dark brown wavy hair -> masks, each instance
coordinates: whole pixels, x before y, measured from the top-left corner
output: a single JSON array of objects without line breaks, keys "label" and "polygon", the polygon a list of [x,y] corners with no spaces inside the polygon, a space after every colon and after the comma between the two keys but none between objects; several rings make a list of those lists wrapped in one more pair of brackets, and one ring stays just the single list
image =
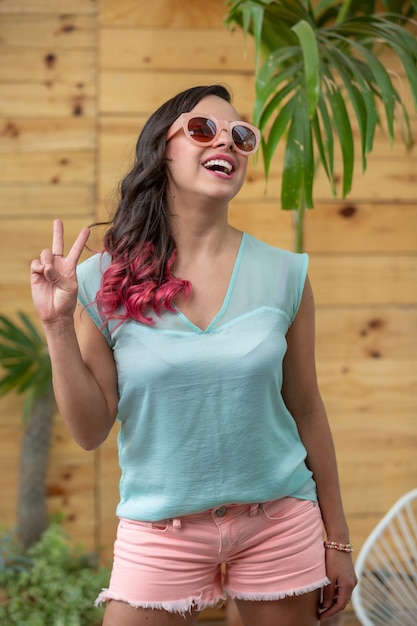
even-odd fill
[{"label": "dark brown wavy hair", "polygon": [[189,112],[204,98],[211,95],[219,97],[230,103],[231,95],[223,85],[196,86],[181,92],[166,102],[150,116],[137,140],[135,160],[132,168],[120,183],[120,202],[103,240],[104,249],[111,257],[111,261],[104,273],[101,286],[96,297],[96,303],[106,319],[114,318],[124,321],[130,318],[143,323],[153,323],[149,314],[152,309],[159,315],[164,309],[173,310],[173,300],[182,290],[187,296],[191,289],[191,283],[171,275],[170,268],[175,258],[176,245],[171,233],[167,199],[168,176],[166,162],[166,135],[168,129],[181,113]]}]

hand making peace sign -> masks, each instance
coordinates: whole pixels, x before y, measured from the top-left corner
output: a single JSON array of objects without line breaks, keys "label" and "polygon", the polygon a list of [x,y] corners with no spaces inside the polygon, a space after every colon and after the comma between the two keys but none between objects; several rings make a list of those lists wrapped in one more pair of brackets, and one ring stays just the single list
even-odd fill
[{"label": "hand making peace sign", "polygon": [[79,234],[66,257],[64,255],[64,247],[63,224],[61,220],[55,220],[53,224],[53,231],[52,248],[42,250],[39,259],[34,259],[31,264],[31,280],[32,298],[41,320],[46,323],[55,321],[59,318],[72,317],[76,306],[78,287],[76,272],[76,266],[89,236],[90,232],[89,228],[83,228]]}]

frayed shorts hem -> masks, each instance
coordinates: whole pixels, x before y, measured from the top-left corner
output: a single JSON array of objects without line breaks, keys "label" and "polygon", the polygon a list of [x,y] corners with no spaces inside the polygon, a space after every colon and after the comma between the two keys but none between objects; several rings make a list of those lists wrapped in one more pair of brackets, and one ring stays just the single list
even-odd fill
[{"label": "frayed shorts hem", "polygon": [[255,593],[241,592],[227,587],[225,590],[227,597],[236,600],[259,601],[269,601],[280,600],[289,597],[302,595],[321,589],[330,584],[330,580],[327,577],[322,580],[314,584],[308,586],[284,591],[276,593]]},{"label": "frayed shorts hem", "polygon": [[164,610],[171,613],[177,613],[183,616],[187,613],[194,611],[200,612],[207,608],[219,607],[227,600],[226,595],[207,601],[202,600],[201,597],[192,597],[187,599],[174,601],[157,601],[153,602],[149,601],[131,602],[125,598],[119,597],[107,589],[103,589],[95,601],[95,606],[97,607],[106,602],[112,600],[126,603],[133,608],[138,609],[138,608],[158,610]]},{"label": "frayed shorts hem", "polygon": [[229,598],[236,600],[257,601],[275,601],[294,596],[298,596],[321,589],[329,584],[330,580],[326,578],[318,582],[307,587],[292,589],[276,593],[252,593],[242,592],[229,588],[225,588],[224,595],[209,601],[204,601],[199,597],[193,597],[182,600],[167,602],[132,602],[115,594],[111,593],[108,589],[103,589],[97,598],[95,602],[96,607],[110,600],[125,602],[134,609],[138,608],[160,610],[164,610],[171,613],[176,613],[184,615],[193,611],[201,612],[205,609],[220,606]]}]

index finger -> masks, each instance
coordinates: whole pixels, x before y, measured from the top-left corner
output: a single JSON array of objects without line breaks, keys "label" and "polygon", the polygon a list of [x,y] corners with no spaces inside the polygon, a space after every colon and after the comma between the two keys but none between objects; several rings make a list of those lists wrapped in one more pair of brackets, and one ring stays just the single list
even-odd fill
[{"label": "index finger", "polygon": [[90,230],[87,226],[80,231],[80,232],[73,244],[67,256],[67,260],[73,263],[74,267],[77,263],[83,251],[90,234]]}]

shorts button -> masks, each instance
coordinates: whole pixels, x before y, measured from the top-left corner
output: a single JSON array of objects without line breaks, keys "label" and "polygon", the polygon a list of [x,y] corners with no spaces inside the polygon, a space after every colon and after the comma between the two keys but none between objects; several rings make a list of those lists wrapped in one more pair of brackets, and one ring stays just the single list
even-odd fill
[{"label": "shorts button", "polygon": [[215,515],[218,517],[223,517],[226,513],[227,509],[226,506],[221,506],[215,511]]}]

